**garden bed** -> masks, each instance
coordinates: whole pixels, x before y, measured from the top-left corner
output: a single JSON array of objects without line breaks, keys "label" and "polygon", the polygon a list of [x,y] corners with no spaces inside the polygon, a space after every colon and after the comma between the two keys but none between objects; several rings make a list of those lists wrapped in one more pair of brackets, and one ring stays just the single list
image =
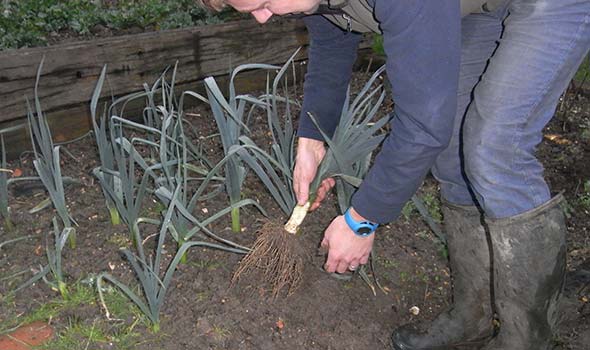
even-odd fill
[{"label": "garden bed", "polygon": [[[59,338],[46,347],[50,349],[378,349],[389,349],[389,337],[392,329],[405,323],[430,319],[449,304],[450,280],[445,250],[418,213],[409,206],[400,219],[379,229],[376,240],[374,270],[369,272],[370,277],[378,277],[382,287],[373,289],[357,274],[347,280],[327,274],[321,268],[324,258],[317,250],[324,229],[338,212],[333,195],[304,221],[302,241],[311,261],[306,267],[302,286],[290,296],[272,299],[263,285],[230,284],[232,274],[241,257],[237,254],[201,248],[190,249],[187,262],[179,265],[168,293],[161,314],[161,330],[155,333],[150,330],[148,320],[122,294],[112,287],[105,289],[106,303],[112,313],[109,320],[98,298],[93,277],[105,271],[132,285],[136,285],[135,277],[119,248],[132,246],[126,226],[113,226],[99,184],[91,171],[100,164],[92,136],[64,146],[74,157],[62,156],[63,175],[79,179],[81,183],[68,186],[66,192],[71,214],[78,222],[76,248],[64,250],[64,268],[72,296],[64,301],[44,283],[38,282],[14,295],[9,293],[31,276],[31,271],[46,263],[45,241],[54,213],[47,209],[36,214],[28,214],[29,210],[47,196],[41,186],[12,186],[9,199],[16,228],[13,232],[0,231],[0,242],[28,235],[28,239],[0,247],[0,332],[9,329],[22,322],[40,319],[47,321],[56,328]],[[548,127],[538,155],[547,167],[546,176],[554,192],[564,191],[569,204],[568,246],[570,282],[558,342],[562,349],[584,350],[590,336],[590,287],[584,278],[589,272],[590,182],[590,111],[588,98],[568,95],[561,110]],[[242,229],[240,233],[231,232],[229,215],[211,224],[210,229],[220,235],[250,247],[256,237],[256,232],[267,219],[252,206],[242,211]],[[217,132],[208,108],[196,108],[186,115],[196,128],[204,149],[214,162],[222,158],[221,144],[217,138],[203,139]],[[242,197],[255,199],[268,213],[268,217],[286,219],[258,179],[250,172],[243,189]],[[439,216],[438,190],[434,181],[429,177],[419,191],[433,217]],[[251,118],[252,138],[259,144],[271,142],[265,113],[258,113]],[[226,196],[221,195],[198,204],[196,213],[213,213],[227,206]],[[12,169],[21,169],[24,175],[35,175],[30,152],[8,166]],[[161,206],[150,199],[142,211],[142,216],[158,217]],[[165,248],[167,262],[175,254],[176,243],[168,238]],[[364,73],[355,73],[355,91],[369,77]],[[410,312],[412,306],[421,310],[417,314]],[[147,240],[147,247],[155,241],[153,237]]]}]

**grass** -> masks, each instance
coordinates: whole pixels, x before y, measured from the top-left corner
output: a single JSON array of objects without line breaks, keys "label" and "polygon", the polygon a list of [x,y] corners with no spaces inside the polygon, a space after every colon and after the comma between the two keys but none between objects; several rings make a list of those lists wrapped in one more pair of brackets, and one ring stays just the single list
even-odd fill
[{"label": "grass", "polygon": [[400,280],[405,283],[406,282],[407,282],[409,278],[408,274],[409,273],[405,271],[401,271],[399,274]]},{"label": "grass", "polygon": [[401,213],[405,221],[408,222],[411,218],[413,212],[416,211],[416,208],[413,202],[412,201],[408,201],[404,206]]},{"label": "grass", "polygon": [[198,268],[202,270],[212,271],[217,269],[223,266],[224,265],[222,261],[204,260],[199,259],[199,260],[194,261],[190,261],[189,260],[188,265]]},{"label": "grass", "polygon": [[587,55],[586,57],[581,64],[576,73],[573,79],[575,82],[580,83],[590,84],[590,55]]},{"label": "grass", "polygon": [[231,331],[222,326],[216,325],[215,324],[212,328],[212,332],[215,338],[219,340],[230,337],[231,335]]},{"label": "grass", "polygon": [[378,55],[385,56],[385,52],[383,44],[383,36],[379,34],[374,34],[373,36],[372,49],[374,53]]},{"label": "grass", "polygon": [[119,233],[115,233],[110,236],[109,237],[107,241],[108,242],[117,246],[127,248],[131,247],[133,243],[128,234],[127,235]]},{"label": "grass", "polygon": [[207,291],[200,291],[202,292],[197,292],[194,294],[195,298],[196,301],[199,302],[206,301],[211,299],[211,293]]},{"label": "grass", "polygon": [[[419,196],[419,198],[423,203],[428,214],[436,223],[441,223],[443,218],[442,217],[441,203],[438,197],[438,193],[434,192],[427,192]],[[401,215],[406,221],[410,220],[414,212],[418,211],[416,205],[414,197],[411,201],[408,201],[402,210]]]},{"label": "grass", "polygon": [[399,268],[399,263],[395,261],[382,257],[378,257],[377,260],[378,264],[387,269],[395,269]]},{"label": "grass", "polygon": [[[39,321],[46,321],[65,318],[67,325],[64,329],[57,329],[57,337],[38,349],[45,349],[57,350],[90,349],[97,348],[99,344],[109,343],[117,349],[130,349],[140,340],[139,335],[134,329],[138,323],[143,322],[144,318],[136,307],[128,302],[127,298],[115,289],[109,289],[104,294],[112,312],[115,317],[126,320],[125,322],[114,323],[107,320],[100,314],[96,290],[80,280],[72,285],[68,299],[57,298],[46,301],[26,314],[16,314],[16,307],[13,297],[8,297],[3,300],[1,305],[9,310],[15,310],[9,319],[3,320],[0,329],[0,335],[19,325]],[[77,316],[80,310],[91,310],[97,316],[93,319],[83,319]]]},{"label": "grass", "polygon": [[437,193],[428,192],[422,195],[422,199],[426,206],[431,217],[438,223],[442,223],[442,216],[441,203]]},{"label": "grass", "polygon": [[590,211],[590,180],[588,180],[584,182],[582,191],[581,192],[578,196],[579,203],[582,208],[587,212]]}]

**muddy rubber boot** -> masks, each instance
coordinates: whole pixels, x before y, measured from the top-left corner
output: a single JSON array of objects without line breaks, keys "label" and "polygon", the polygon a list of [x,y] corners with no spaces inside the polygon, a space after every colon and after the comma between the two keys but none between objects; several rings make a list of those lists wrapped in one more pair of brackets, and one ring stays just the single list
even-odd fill
[{"label": "muddy rubber boot", "polygon": [[442,206],[453,282],[453,298],[454,304],[448,309],[440,314],[428,325],[427,329],[419,330],[417,326],[412,324],[403,326],[395,330],[392,335],[393,349],[398,350],[413,350],[476,349],[486,344],[493,334],[493,317],[491,295],[489,246],[484,228],[481,222],[481,215],[476,207],[459,206],[446,203]]},{"label": "muddy rubber boot", "polygon": [[565,220],[563,211],[560,205],[564,197],[558,195],[540,207],[517,216],[496,220],[487,220],[493,245],[494,283],[496,309],[500,322],[500,333],[483,349],[488,350],[545,350],[552,349],[553,330],[556,325],[559,300],[564,286],[566,265]]}]

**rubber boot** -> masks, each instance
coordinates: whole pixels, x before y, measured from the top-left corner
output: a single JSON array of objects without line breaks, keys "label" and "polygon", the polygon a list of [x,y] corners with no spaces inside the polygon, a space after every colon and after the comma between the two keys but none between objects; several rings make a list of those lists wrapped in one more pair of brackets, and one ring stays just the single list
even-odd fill
[{"label": "rubber boot", "polygon": [[418,330],[416,325],[406,325],[394,331],[392,336],[393,348],[397,350],[411,350],[418,349],[422,350],[463,349],[476,349],[486,344],[493,334],[493,315],[490,289],[491,285],[490,278],[491,274],[489,248],[485,230],[482,224],[480,211],[475,207],[460,206],[444,203],[443,212],[453,284],[453,298],[454,304],[448,309],[437,316],[424,331]]},{"label": "rubber boot", "polygon": [[545,350],[553,348],[552,340],[553,330],[556,325],[559,300],[564,286],[566,265],[565,218],[560,204],[564,198],[559,195],[540,207],[520,215],[504,219],[487,220],[493,245],[494,277],[494,285],[496,308],[500,323],[500,332],[484,350]]}]

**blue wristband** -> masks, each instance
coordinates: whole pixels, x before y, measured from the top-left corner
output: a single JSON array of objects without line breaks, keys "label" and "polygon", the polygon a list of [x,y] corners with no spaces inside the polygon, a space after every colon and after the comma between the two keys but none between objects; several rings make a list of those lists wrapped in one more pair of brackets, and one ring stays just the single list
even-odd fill
[{"label": "blue wristband", "polygon": [[352,231],[357,235],[362,237],[366,237],[374,233],[377,228],[379,224],[366,221],[357,221],[351,216],[350,212],[350,208],[345,212],[344,217],[346,222]]}]

